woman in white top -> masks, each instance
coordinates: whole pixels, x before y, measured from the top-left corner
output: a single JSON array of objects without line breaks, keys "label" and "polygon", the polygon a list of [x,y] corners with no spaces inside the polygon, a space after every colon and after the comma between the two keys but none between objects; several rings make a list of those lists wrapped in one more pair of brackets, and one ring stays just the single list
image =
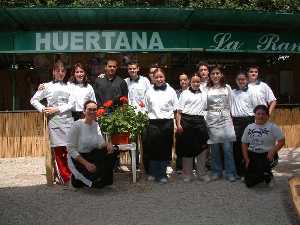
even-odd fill
[{"label": "woman in white top", "polygon": [[230,100],[231,90],[230,86],[225,84],[225,79],[220,67],[213,67],[210,73],[210,80],[207,86],[207,107],[208,109],[206,119],[208,128],[209,138],[208,142],[211,146],[211,153],[212,161],[211,165],[212,175],[212,180],[215,180],[219,178],[223,175],[222,163],[220,154],[221,144],[224,151],[224,155],[225,175],[229,181],[234,182],[236,178],[236,173],[233,155],[233,142],[236,140],[235,133],[230,113]]},{"label": "woman in white top", "polygon": [[[30,102],[38,111],[46,113],[48,117],[48,124],[50,140],[50,144],[54,158],[55,163],[54,163],[56,171],[56,175],[59,180],[58,181],[63,184],[69,181],[70,176],[70,172],[67,165],[66,150],[67,139],[67,135],[74,121],[72,117],[71,110],[75,104],[75,100],[72,94],[71,86],[66,83],[65,79],[66,71],[63,62],[59,61],[54,64],[53,69],[53,81],[44,84],[42,89],[39,89],[31,99]],[[44,99],[48,100],[47,101],[47,106],[42,105],[40,101]]]},{"label": "woman in white top", "polygon": [[255,122],[247,126],[242,137],[242,147],[246,170],[245,177],[245,183],[248,187],[252,187],[261,182],[265,182],[269,185],[273,177],[271,170],[274,166],[274,159],[276,161],[277,152],[283,147],[285,143],[285,139],[283,134],[280,128],[275,124],[268,121],[269,117],[269,110],[267,106],[263,105],[259,105],[254,108],[255,118]]},{"label": "woman in white top", "polygon": [[176,111],[178,102],[177,96],[175,90],[171,87],[165,82],[165,72],[159,68],[154,71],[154,86],[149,89],[146,94],[145,99],[145,107],[148,114],[150,120],[149,125],[145,132],[144,139],[144,150],[149,158],[149,173],[151,175],[147,178],[150,180],[156,180],[162,183],[167,183],[166,168],[168,163],[171,159],[172,151],[174,128],[174,112]]},{"label": "woman in white top", "polygon": [[97,105],[95,101],[89,100],[83,106],[84,119],[76,120],[68,135],[68,164],[72,173],[71,182],[72,186],[77,188],[85,186],[98,188],[102,188],[106,185],[111,185],[113,182],[113,158],[116,157],[116,152],[113,153],[113,147],[110,143],[106,143],[101,133],[100,128],[96,120]]},{"label": "woman in white top", "polygon": [[196,73],[190,78],[191,85],[188,89],[183,91],[180,96],[177,110],[176,123],[177,127],[176,142],[176,149],[178,156],[182,158],[184,181],[191,181],[192,176],[193,162],[194,157],[197,157],[196,164],[196,170],[198,177],[202,180],[209,181],[209,177],[206,175],[205,164],[207,156],[208,144],[207,146],[208,134],[206,123],[204,119],[204,113],[207,108],[207,97],[206,93],[200,90],[200,78]]},{"label": "woman in white top", "polygon": [[231,113],[236,136],[236,140],[233,145],[235,162],[237,174],[240,177],[244,176],[244,166],[242,154],[241,143],[241,139],[244,131],[246,127],[250,124],[254,122],[254,115],[253,111],[255,107],[255,100],[254,94],[252,88],[248,87],[248,81],[246,73],[242,72],[239,72],[236,77],[236,83],[238,88],[232,91],[231,100]]},{"label": "woman in white top", "polygon": [[88,80],[86,70],[84,66],[80,63],[76,63],[73,67],[69,81],[70,82],[72,86],[72,90],[74,94],[76,102],[75,105],[75,109],[73,110],[72,115],[73,116],[75,121],[79,119],[83,116],[83,105],[86,101],[91,100],[96,101],[94,90],[90,84],[88,84]]}]

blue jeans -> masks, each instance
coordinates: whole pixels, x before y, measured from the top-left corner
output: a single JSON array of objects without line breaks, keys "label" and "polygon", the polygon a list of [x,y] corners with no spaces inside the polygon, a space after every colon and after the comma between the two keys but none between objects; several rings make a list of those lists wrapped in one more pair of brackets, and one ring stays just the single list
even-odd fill
[{"label": "blue jeans", "polygon": [[233,143],[231,142],[223,142],[225,143],[216,144],[212,144],[211,147],[212,164],[211,165],[212,169],[212,173],[213,175],[222,176],[223,167],[222,166],[220,145],[222,145],[224,154],[224,158],[225,176],[228,177],[232,176],[235,177],[236,175],[236,171],[234,159],[233,154]]},{"label": "blue jeans", "polygon": [[154,160],[150,160],[149,165],[149,174],[154,177],[158,181],[163,178],[165,178],[167,177],[166,172],[166,168],[168,164],[168,161]]}]

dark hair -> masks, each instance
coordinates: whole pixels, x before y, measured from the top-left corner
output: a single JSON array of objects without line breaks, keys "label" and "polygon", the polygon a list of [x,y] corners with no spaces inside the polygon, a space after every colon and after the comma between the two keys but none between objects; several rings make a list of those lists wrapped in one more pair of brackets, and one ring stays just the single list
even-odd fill
[{"label": "dark hair", "polygon": [[98,104],[94,101],[92,100],[88,100],[84,103],[83,107],[83,111],[85,111],[88,104],[93,103],[97,105]]},{"label": "dark hair", "polygon": [[105,65],[107,66],[109,61],[115,61],[118,67],[118,60],[113,58],[111,58],[106,60],[105,61]]},{"label": "dark hair", "polygon": [[127,66],[132,65],[137,65],[135,66],[139,67],[139,64],[137,60],[131,60],[133,61],[129,61],[127,65]]},{"label": "dark hair", "polygon": [[83,71],[84,69],[85,75],[83,79],[83,86],[86,87],[88,83],[87,72],[86,74],[86,69],[83,64],[79,63],[76,63],[73,67],[71,72],[71,76],[69,80],[71,83],[78,84],[78,82],[75,77],[75,71],[77,68],[81,68]]},{"label": "dark hair", "polygon": [[207,86],[209,87],[213,87],[214,84],[213,83],[210,76],[211,76],[211,72],[214,70],[219,70],[222,75],[221,79],[220,80],[220,85],[221,87],[225,87],[226,86],[225,81],[225,79],[221,66],[217,66],[219,65],[215,66],[214,66],[211,70],[209,74],[209,80]]},{"label": "dark hair", "polygon": [[[67,77],[67,71],[63,62],[64,61],[58,60],[55,62],[54,63],[52,67],[52,72],[60,68],[61,67],[63,67],[65,71],[65,76],[63,80],[63,84],[64,83],[66,84],[68,80]],[[53,81],[55,78],[53,74],[53,76]]]},{"label": "dark hair", "polygon": [[186,76],[189,80],[189,76],[185,73],[180,73],[178,76],[178,78],[181,78],[179,77],[183,75]]},{"label": "dark hair", "polygon": [[252,65],[247,68],[247,73],[248,73],[250,69],[257,69],[259,73],[260,69],[261,68],[257,65]]},{"label": "dark hair", "polygon": [[156,68],[153,73],[153,77],[157,72],[160,72],[164,74],[165,77],[166,75],[165,71],[161,68]]},{"label": "dark hair", "polygon": [[237,72],[236,79],[239,75],[243,75],[247,77],[247,73],[246,72],[241,70],[242,71]]},{"label": "dark hair", "polygon": [[151,64],[149,68],[159,68],[162,67],[158,64],[160,63],[154,63],[152,64]]},{"label": "dark hair", "polygon": [[266,112],[267,115],[269,115],[269,110],[267,106],[265,105],[258,105],[254,108],[253,112],[255,113],[259,110],[261,110],[265,112]]},{"label": "dark hair", "polygon": [[198,71],[201,66],[206,66],[209,71],[209,64],[208,63],[203,61],[199,61],[197,65],[196,66],[196,70]]},{"label": "dark hair", "polygon": [[195,73],[194,73],[191,75],[189,77],[190,81],[193,77],[199,77],[201,79],[197,72]]}]

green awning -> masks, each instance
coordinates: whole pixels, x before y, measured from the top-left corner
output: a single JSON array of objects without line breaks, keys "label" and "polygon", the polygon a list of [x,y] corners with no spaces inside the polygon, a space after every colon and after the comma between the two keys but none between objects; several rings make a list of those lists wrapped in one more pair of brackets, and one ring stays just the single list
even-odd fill
[{"label": "green awning", "polygon": [[69,30],[113,29],[151,29],[162,30],[169,29],[200,30],[204,28],[213,29],[248,29],[264,31],[279,30],[295,31],[300,28],[300,12],[288,13],[272,12],[250,11],[222,9],[203,9],[181,8],[0,8],[0,31],[24,31]]}]

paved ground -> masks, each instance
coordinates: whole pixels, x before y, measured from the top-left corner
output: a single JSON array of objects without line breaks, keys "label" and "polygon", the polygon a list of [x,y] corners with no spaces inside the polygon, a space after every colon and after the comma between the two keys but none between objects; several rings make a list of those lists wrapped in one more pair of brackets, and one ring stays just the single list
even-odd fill
[{"label": "paved ground", "polygon": [[49,187],[45,185],[45,178],[42,158],[0,159],[0,225],[16,224],[33,225],[37,224],[78,225],[125,224],[138,224],[142,225],[153,224],[192,224],[221,225],[225,224],[236,225],[293,225],[300,224],[295,215],[289,195],[287,181],[290,176],[300,174],[300,150],[294,151],[282,151],[281,156],[281,161],[276,170],[275,176],[276,182],[274,188],[268,188],[263,185],[253,189],[247,189],[242,182],[231,183],[222,180],[206,184],[196,181],[188,184],[183,182],[181,177],[174,175],[166,185],[148,182],[141,178],[137,184],[129,183],[129,174],[118,174],[114,186],[100,190],[84,190],[76,191],[60,186]]}]

